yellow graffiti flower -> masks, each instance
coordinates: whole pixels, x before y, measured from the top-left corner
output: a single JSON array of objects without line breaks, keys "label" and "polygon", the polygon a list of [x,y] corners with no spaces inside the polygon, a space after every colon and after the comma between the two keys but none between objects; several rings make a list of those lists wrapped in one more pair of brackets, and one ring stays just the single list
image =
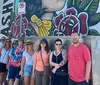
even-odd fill
[{"label": "yellow graffiti flower", "polygon": [[39,36],[46,36],[50,35],[49,31],[52,27],[52,22],[49,20],[43,20],[39,19],[36,15],[34,15],[31,17],[31,21],[37,25],[39,29]]}]

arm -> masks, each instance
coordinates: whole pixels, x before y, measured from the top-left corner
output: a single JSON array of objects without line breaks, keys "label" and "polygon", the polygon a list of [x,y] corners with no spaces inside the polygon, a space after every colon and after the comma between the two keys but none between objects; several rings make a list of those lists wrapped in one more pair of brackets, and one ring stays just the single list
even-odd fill
[{"label": "arm", "polygon": [[53,70],[54,74],[56,71],[56,70],[65,65],[67,61],[67,54],[66,56],[67,52],[66,50],[62,50],[62,54],[63,60],[58,64],[57,64]]},{"label": "arm", "polygon": [[85,78],[87,82],[89,81],[89,77],[91,69],[91,61],[89,61],[88,63],[87,61],[86,67],[86,71]]},{"label": "arm", "polygon": [[9,56],[8,55],[7,60],[6,69],[9,69],[9,64],[11,57]]},{"label": "arm", "polygon": [[59,65],[53,62],[52,61],[52,57],[53,53],[51,52],[49,61],[51,66],[54,66]]},{"label": "arm", "polygon": [[67,51],[65,50],[63,50],[62,53],[63,60],[59,63],[60,67],[64,66],[66,64],[67,60]]},{"label": "arm", "polygon": [[19,74],[22,76],[23,74],[22,75],[23,71],[25,62],[26,61],[24,56],[23,55],[21,65],[21,69]]},{"label": "arm", "polygon": [[84,46],[83,51],[84,58],[86,63],[86,70],[85,79],[88,84],[90,74],[91,68],[91,60],[90,49],[89,51],[88,47]]},{"label": "arm", "polygon": [[34,77],[34,73],[36,66],[36,59],[34,55],[33,67],[33,73],[32,73]]},{"label": "arm", "polygon": [[34,56],[33,65],[32,77],[34,77],[34,76],[36,65],[37,60],[36,59],[36,55],[34,54],[33,58]]}]

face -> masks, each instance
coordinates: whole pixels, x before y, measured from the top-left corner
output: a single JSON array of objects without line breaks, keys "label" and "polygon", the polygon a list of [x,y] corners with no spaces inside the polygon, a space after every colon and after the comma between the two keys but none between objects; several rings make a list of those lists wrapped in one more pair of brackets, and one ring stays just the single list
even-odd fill
[{"label": "face", "polygon": [[55,44],[55,48],[57,49],[61,49],[62,47],[62,45],[60,41],[57,41]]},{"label": "face", "polygon": [[33,47],[33,44],[29,44],[26,46],[30,49],[34,48]]},{"label": "face", "polygon": [[4,44],[5,44],[5,40],[0,41]]},{"label": "face", "polygon": [[14,48],[15,47],[17,46],[17,43],[14,43],[12,44]]},{"label": "face", "polygon": [[10,48],[10,42],[5,42],[6,46],[6,48]]},{"label": "face", "polygon": [[72,32],[71,37],[73,44],[75,44],[79,43],[79,38],[80,38],[77,33],[73,33]]},{"label": "face", "polygon": [[43,41],[39,44],[41,44],[41,48],[45,48],[46,47],[46,43]]},{"label": "face", "polygon": [[42,6],[43,8],[47,8],[47,10],[45,11],[52,12],[57,11],[62,9],[64,7],[65,3],[66,0],[42,0]]},{"label": "face", "polygon": [[18,40],[18,44],[20,47],[23,43],[23,41],[22,40]]}]

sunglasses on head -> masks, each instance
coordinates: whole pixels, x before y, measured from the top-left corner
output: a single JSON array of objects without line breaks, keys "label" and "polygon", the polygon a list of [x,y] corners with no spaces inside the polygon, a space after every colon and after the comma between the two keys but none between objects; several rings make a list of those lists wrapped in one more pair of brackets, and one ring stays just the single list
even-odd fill
[{"label": "sunglasses on head", "polygon": [[79,38],[79,36],[71,36],[72,39],[77,38]]},{"label": "sunglasses on head", "polygon": [[18,43],[14,43],[12,44],[16,44]]}]

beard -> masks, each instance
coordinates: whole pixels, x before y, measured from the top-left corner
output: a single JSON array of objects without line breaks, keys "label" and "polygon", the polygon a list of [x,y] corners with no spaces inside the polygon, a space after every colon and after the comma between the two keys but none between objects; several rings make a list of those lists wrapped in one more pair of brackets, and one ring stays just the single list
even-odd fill
[{"label": "beard", "polygon": [[79,43],[79,41],[73,41],[73,44],[75,44]]}]

